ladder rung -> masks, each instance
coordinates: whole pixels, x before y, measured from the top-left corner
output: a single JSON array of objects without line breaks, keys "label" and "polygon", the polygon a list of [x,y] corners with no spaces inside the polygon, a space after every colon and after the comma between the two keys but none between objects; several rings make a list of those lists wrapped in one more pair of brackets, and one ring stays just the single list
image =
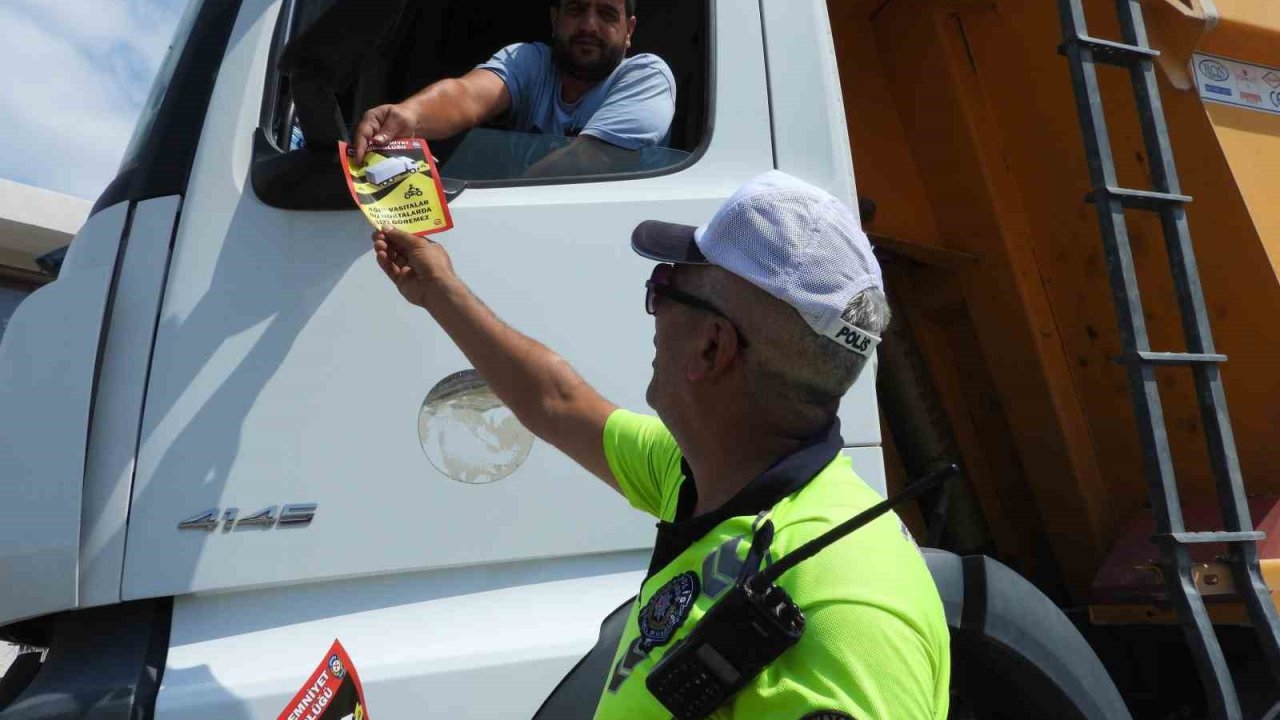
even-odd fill
[{"label": "ladder rung", "polygon": [[[1139,190],[1106,186],[1100,190],[1111,198],[1119,200],[1125,208],[1158,211],[1165,205],[1189,203],[1193,199],[1189,196],[1178,194]],[[1085,202],[1090,203],[1094,202],[1097,190],[1085,195]]]},{"label": "ladder rung", "polygon": [[[1160,55],[1159,51],[1149,48],[1131,45],[1092,37],[1085,35],[1079,35],[1067,42],[1092,50],[1092,61],[1122,67],[1128,67],[1137,62],[1153,59]],[[1066,43],[1058,48],[1061,54],[1066,54]]]},{"label": "ladder rung", "polygon": [[1221,531],[1199,532],[1178,532],[1153,535],[1152,542],[1167,542],[1184,545],[1191,544],[1196,544],[1242,542],[1258,542],[1266,538],[1265,532],[1256,531]]},{"label": "ladder rung", "polygon": [[1221,354],[1183,353],[1138,351],[1129,355],[1119,358],[1119,362],[1123,363],[1127,360],[1133,362],[1144,362],[1149,364],[1174,366],[1181,365],[1210,364],[1218,364],[1228,362],[1228,356]]}]

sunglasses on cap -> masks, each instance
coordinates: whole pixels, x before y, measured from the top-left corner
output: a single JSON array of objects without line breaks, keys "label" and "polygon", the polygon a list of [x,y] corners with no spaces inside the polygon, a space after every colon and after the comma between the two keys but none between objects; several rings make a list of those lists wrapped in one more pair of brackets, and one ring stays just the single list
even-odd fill
[{"label": "sunglasses on cap", "polygon": [[697,309],[712,313],[726,320],[734,329],[738,336],[738,345],[743,348],[748,347],[748,341],[736,323],[712,303],[673,287],[671,281],[676,267],[671,264],[658,264],[653,270],[650,277],[646,282],[645,310],[650,315],[656,315],[658,298],[669,300]]}]

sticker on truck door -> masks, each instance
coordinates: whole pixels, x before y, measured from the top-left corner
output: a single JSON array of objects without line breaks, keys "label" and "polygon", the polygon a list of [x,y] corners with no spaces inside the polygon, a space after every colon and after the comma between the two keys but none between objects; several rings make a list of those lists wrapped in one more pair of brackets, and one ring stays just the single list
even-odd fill
[{"label": "sticker on truck door", "polygon": [[364,166],[356,166],[353,151],[345,142],[339,142],[339,157],[350,192],[357,205],[375,228],[391,225],[416,235],[422,236],[451,229],[453,225],[436,166],[425,140],[415,138],[394,141],[385,145],[372,147],[366,152]]},{"label": "sticker on truck door", "polygon": [[303,686],[279,715],[277,720],[366,720],[368,716],[362,687],[355,668],[341,643],[336,638],[325,657]]},{"label": "sticker on truck door", "polygon": [[1280,69],[1198,53],[1192,55],[1192,69],[1201,98],[1211,102],[1230,105],[1280,115]]}]

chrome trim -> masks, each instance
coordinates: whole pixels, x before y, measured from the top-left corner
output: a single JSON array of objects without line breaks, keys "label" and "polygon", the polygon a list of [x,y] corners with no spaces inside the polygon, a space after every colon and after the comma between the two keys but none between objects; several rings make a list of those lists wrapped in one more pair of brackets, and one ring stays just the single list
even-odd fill
[{"label": "chrome trim", "polygon": [[277,524],[278,528],[298,528],[307,526],[312,522],[319,505],[315,503],[298,503],[283,506]]},{"label": "chrome trim", "polygon": [[219,523],[219,508],[211,508],[200,513],[198,513],[182,521],[178,525],[178,529],[183,530],[204,530],[210,532],[216,529]]},{"label": "chrome trim", "polygon": [[286,528],[302,528],[310,525],[314,518],[318,509],[318,503],[291,503],[282,506],[272,505],[240,518],[239,507],[211,508],[196,514],[178,523],[179,530],[202,530],[212,533],[221,523],[224,534],[239,528],[257,527],[263,529]]},{"label": "chrome trim", "polygon": [[245,527],[260,527],[263,529],[270,529],[275,525],[277,505],[270,505],[237,521],[234,527],[237,529]]}]

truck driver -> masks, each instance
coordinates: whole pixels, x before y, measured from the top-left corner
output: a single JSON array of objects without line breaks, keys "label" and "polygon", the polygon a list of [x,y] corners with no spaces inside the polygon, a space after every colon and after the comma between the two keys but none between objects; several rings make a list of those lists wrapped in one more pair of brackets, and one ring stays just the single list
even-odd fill
[{"label": "truck driver", "polygon": [[[553,351],[503,324],[455,275],[447,252],[438,244],[388,227],[372,235],[377,262],[405,298],[429,312],[523,424],[623,494],[633,506],[660,519],[651,563],[620,642],[595,715],[598,720],[668,718],[673,714],[649,691],[645,679],[732,586],[744,563],[768,565],[879,501],[878,495],[854,474],[840,435],[837,408],[890,320],[879,268],[855,214],[830,194],[775,170],[748,182],[701,229],[648,220],[637,227],[631,241],[636,252],[659,262],[646,285],[645,308],[655,319],[655,359],[646,397],[657,418],[622,410],[605,400]],[[949,633],[939,597],[921,554],[895,515],[879,518],[789,571],[778,582],[805,615],[802,637],[710,716],[717,719],[941,720],[948,715],[950,662]],[[775,528],[766,552],[754,530],[767,521]]]},{"label": "truck driver", "polygon": [[361,163],[368,146],[410,136],[443,139],[507,114],[509,130],[574,137],[570,144],[547,155],[531,168],[529,175],[593,174],[616,169],[640,148],[666,145],[675,108],[675,81],[665,61],[652,53],[625,57],[637,25],[636,0],[554,0],[550,11],[554,44],[524,43],[508,46],[464,76],[437,81],[402,102],[379,106],[366,112],[357,127],[354,140],[356,160]]}]

